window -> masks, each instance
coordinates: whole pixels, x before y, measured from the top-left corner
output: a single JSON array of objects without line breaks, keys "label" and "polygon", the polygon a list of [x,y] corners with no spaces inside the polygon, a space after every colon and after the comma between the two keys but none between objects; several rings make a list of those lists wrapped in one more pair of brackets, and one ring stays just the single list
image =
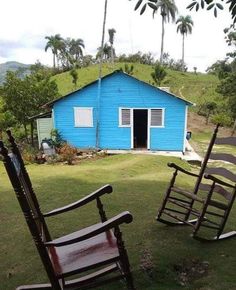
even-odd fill
[{"label": "window", "polygon": [[164,126],[163,109],[151,109],[151,124],[149,124],[153,127],[162,127]]},{"label": "window", "polygon": [[74,110],[74,121],[75,127],[93,127],[93,108],[89,108],[75,107]]},{"label": "window", "polygon": [[131,123],[131,115],[130,111],[132,110],[128,109],[120,109],[119,120],[119,125],[123,127],[130,127]]}]

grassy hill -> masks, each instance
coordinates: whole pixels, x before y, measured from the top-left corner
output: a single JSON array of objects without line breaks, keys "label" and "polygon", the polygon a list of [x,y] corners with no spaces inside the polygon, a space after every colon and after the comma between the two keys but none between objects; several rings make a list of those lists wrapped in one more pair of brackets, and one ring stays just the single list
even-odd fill
[{"label": "grassy hill", "polygon": [[[220,96],[215,92],[216,87],[219,82],[218,78],[215,76],[210,74],[182,72],[170,70],[167,70],[167,75],[164,81],[162,82],[162,86],[170,87],[171,92],[192,102],[198,105],[203,103],[206,101],[211,101],[213,100],[219,103],[221,100]],[[94,65],[89,67],[78,69],[78,81],[76,89],[80,88],[98,78],[98,65]],[[61,95],[65,95],[71,91],[75,90],[74,84],[72,82],[72,78],[68,72],[57,74],[54,78],[58,84],[59,90]],[[134,64],[134,72],[133,76],[148,83],[153,84],[153,81],[151,77],[151,73],[153,70],[153,66],[140,64]],[[109,64],[103,64],[103,75],[110,73],[114,70],[124,68],[125,63],[116,63],[113,67]]]}]

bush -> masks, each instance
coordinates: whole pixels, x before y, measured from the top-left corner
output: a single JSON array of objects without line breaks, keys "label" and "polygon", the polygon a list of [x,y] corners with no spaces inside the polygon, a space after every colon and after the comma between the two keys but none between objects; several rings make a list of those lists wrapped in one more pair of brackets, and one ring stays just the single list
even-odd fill
[{"label": "bush", "polygon": [[38,158],[36,158],[40,155],[42,155],[40,151],[37,149],[27,144],[24,144],[22,152],[23,159],[27,165],[27,163],[39,163],[37,162]]},{"label": "bush", "polygon": [[227,115],[225,114],[227,113],[217,113],[219,114],[215,114],[214,117],[213,115],[211,119],[212,123],[216,124],[220,123],[223,126],[230,127],[232,124],[232,118]]},{"label": "bush", "polygon": [[63,161],[65,161],[69,164],[67,165],[72,165],[74,160],[75,160],[77,152],[77,149],[74,147],[68,144],[63,145],[59,150],[59,154],[61,155]]},{"label": "bush", "polygon": [[65,141],[62,136],[60,132],[56,129],[52,129],[51,132],[51,146],[53,146],[56,150],[63,146],[65,143]]},{"label": "bush", "polygon": [[53,155],[46,156],[46,161],[48,164],[52,164],[53,165],[57,163],[62,161],[60,156],[57,154],[51,154]]}]

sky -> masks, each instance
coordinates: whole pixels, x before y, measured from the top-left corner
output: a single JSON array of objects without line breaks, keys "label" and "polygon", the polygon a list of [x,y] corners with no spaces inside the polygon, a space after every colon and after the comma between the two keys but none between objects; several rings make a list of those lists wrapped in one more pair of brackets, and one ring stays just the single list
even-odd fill
[{"label": "sky", "polygon": [[[9,61],[16,61],[27,64],[32,64],[39,60],[44,65],[52,66],[52,55],[50,51],[45,52],[46,41],[45,36],[59,34],[64,38],[80,38],[84,40],[85,46],[84,54],[96,54],[97,49],[101,44],[104,4],[104,0],[26,0],[8,0],[1,2],[0,33],[0,64]],[[105,42],[109,40],[108,29],[112,28],[116,30],[114,45],[117,55],[124,53],[128,55],[140,51],[144,53],[151,52],[157,60],[160,56],[161,38],[161,16],[157,13],[153,19],[151,9],[147,9],[145,13],[141,16],[133,9],[138,0],[108,0]],[[231,20],[227,7],[219,13],[217,19],[213,15],[213,11],[198,10],[198,12],[185,10],[191,0],[175,0],[179,13],[177,17],[181,15],[190,15],[194,23],[192,34],[187,35],[185,43],[185,61],[189,71],[193,71],[193,67],[197,67],[198,71],[204,72],[211,65],[219,59],[223,59],[230,50],[225,41],[223,29],[230,26]],[[176,23],[167,23],[165,33],[164,52],[169,53],[170,57],[176,60],[181,59],[182,51],[182,36],[176,33]]]}]

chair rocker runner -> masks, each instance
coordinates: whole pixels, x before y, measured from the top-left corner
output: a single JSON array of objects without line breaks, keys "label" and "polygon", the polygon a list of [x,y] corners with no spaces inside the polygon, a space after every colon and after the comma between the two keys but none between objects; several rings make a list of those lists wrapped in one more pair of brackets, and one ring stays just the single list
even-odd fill
[{"label": "chair rocker runner", "polygon": [[[199,174],[192,173],[172,163],[168,165],[176,170],[174,173],[161,206],[158,212],[157,220],[170,225],[189,225],[193,227],[193,237],[199,240],[206,241],[219,240],[235,236],[235,231],[225,234],[223,232],[226,223],[235,198],[235,189],[236,175],[223,165],[231,163],[233,167],[236,163],[236,157],[231,154],[218,152],[221,148],[217,148],[216,144],[224,145],[224,150],[228,145],[236,147],[236,137],[222,138],[217,137],[219,125],[217,125],[210,142],[200,170]],[[179,171],[187,176],[191,176],[196,177],[196,181],[193,192],[188,191],[175,185],[176,179]],[[200,195],[199,192],[204,193],[204,196]],[[219,161],[222,167],[219,167]],[[215,161],[218,161],[217,165]],[[196,217],[193,219],[190,217]]]},{"label": "chair rocker runner", "polygon": [[[49,279],[51,283],[43,284],[19,286],[16,290],[31,289],[47,289],[60,290],[64,289],[73,290],[77,289],[92,288],[119,279],[124,279],[128,289],[135,289],[134,286],[127,253],[124,244],[119,226],[123,223],[130,223],[132,220],[132,215],[128,212],[123,212],[112,218],[107,219],[100,197],[104,194],[112,192],[112,188],[109,184],[102,187],[83,198],[71,204],[51,211],[45,214],[42,213],[22,158],[20,152],[10,131],[7,131],[11,149],[11,154],[0,140],[0,152],[3,157],[4,165],[24,215],[31,234]],[[47,226],[46,219],[53,216],[79,208],[87,204],[92,201],[95,201],[100,215],[101,222],[56,239],[52,239],[51,234]],[[77,275],[71,280],[67,280],[74,275]]]}]

